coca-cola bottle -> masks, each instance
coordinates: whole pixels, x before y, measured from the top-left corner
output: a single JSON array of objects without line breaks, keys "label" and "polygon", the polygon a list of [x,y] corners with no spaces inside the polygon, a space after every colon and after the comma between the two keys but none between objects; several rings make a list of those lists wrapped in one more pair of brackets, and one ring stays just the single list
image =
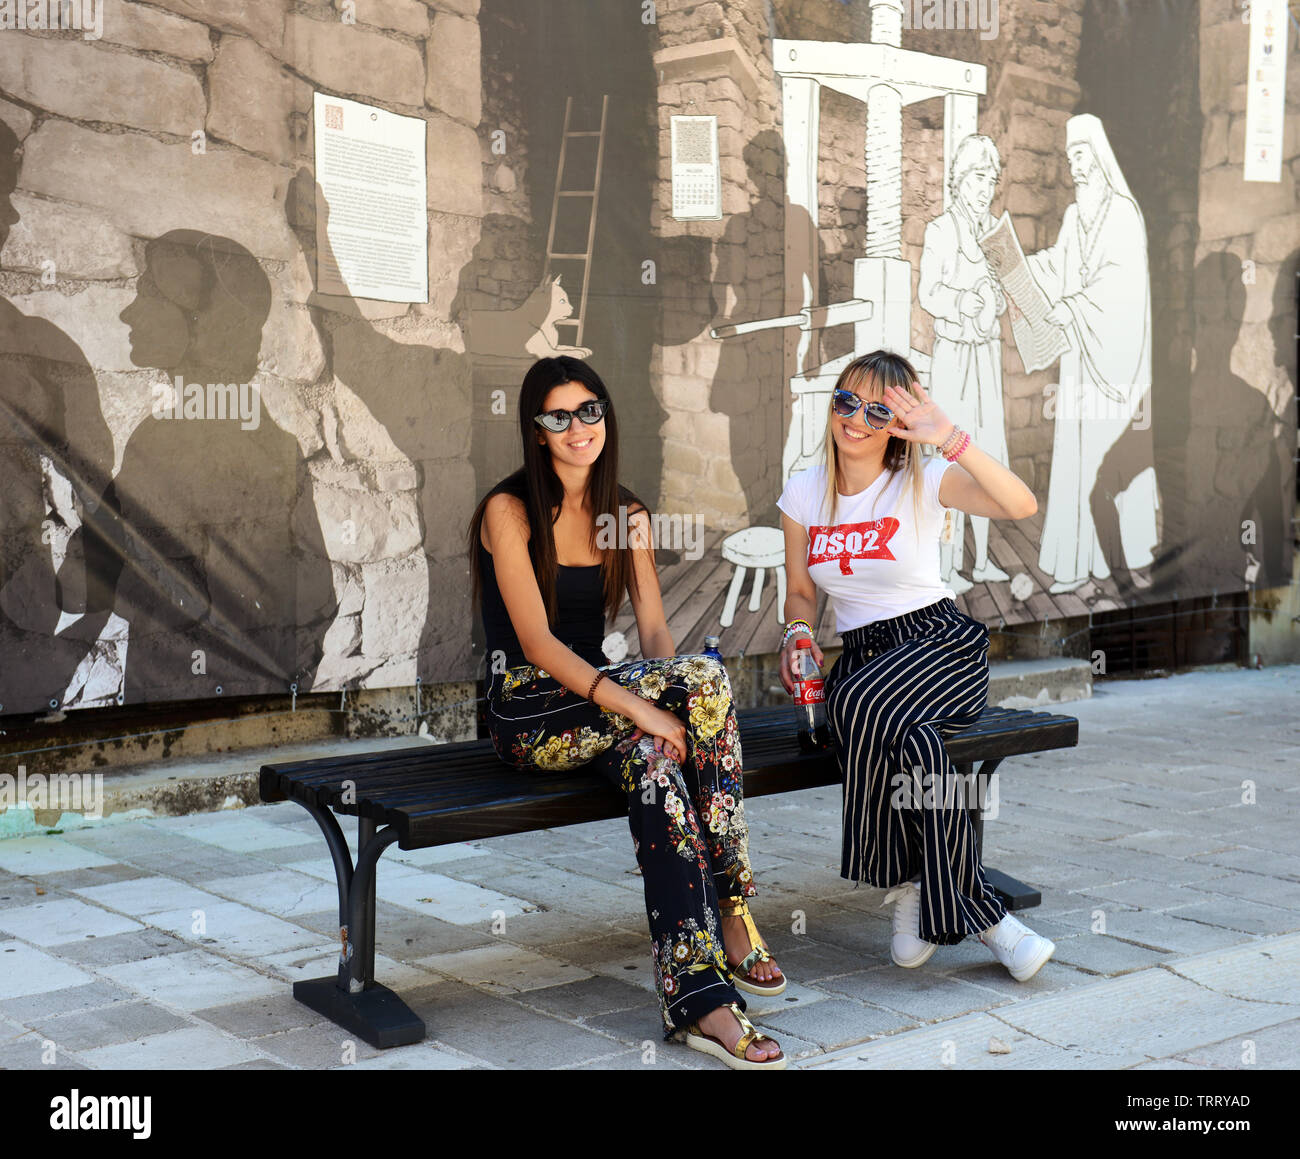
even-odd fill
[{"label": "coca-cola bottle", "polygon": [[829,747],[830,739],[826,720],[824,682],[819,668],[811,653],[811,640],[802,638],[797,640],[794,666],[795,676],[793,700],[798,732],[799,748],[805,752],[816,752]]}]

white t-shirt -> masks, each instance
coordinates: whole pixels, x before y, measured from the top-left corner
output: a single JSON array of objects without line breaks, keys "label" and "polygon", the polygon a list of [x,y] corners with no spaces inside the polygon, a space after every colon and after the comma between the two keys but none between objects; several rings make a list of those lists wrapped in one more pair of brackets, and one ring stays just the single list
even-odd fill
[{"label": "white t-shirt", "polygon": [[781,511],[809,531],[807,567],[815,585],[829,594],[835,613],[838,633],[924,608],[945,598],[955,598],[955,593],[943,584],[940,575],[940,541],[946,509],[938,500],[939,483],[951,463],[936,455],[925,460],[918,537],[911,486],[906,471],[884,472],[865,490],[853,496],[838,496],[835,524],[824,527],[825,467],[816,466],[791,477],[777,504]]}]

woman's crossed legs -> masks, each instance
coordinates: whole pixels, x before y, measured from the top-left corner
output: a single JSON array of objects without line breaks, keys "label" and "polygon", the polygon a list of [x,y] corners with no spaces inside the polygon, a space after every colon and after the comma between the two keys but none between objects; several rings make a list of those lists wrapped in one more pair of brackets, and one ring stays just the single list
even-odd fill
[{"label": "woman's crossed legs", "polygon": [[[499,755],[517,766],[553,770],[589,766],[628,793],[629,822],[644,883],[656,980],[666,1038],[692,1023],[730,1045],[740,1039],[740,1028],[726,1004],[746,1005],[732,984],[729,962],[739,963],[753,948],[741,917],[719,918],[718,897],[752,897],[756,892],[748,857],[739,737],[726,670],[715,659],[690,656],[633,661],[603,669],[608,677],[680,717],[687,725],[689,755],[681,764],[655,748],[651,737],[632,740],[636,729],[628,719],[583,700],[534,667],[511,669],[492,681],[492,733]],[[759,1038],[745,1053],[754,1062],[780,1054],[775,1041]],[[762,961],[751,968],[749,979],[765,983],[781,977],[774,962]]]}]

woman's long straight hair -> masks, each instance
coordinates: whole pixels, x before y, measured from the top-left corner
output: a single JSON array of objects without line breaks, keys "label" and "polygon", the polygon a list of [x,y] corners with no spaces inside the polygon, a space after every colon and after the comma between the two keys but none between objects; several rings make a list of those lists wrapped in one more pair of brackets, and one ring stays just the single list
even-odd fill
[{"label": "woman's long straight hair", "polygon": [[605,415],[605,443],[589,474],[586,499],[593,516],[590,545],[593,551],[598,547],[598,528],[602,522],[614,532],[614,545],[600,548],[605,610],[608,617],[616,615],[626,593],[635,593],[636,581],[632,555],[621,532],[628,527],[629,516],[646,507],[631,492],[618,484],[618,430],[616,412],[604,383],[595,370],[584,361],[568,356],[542,358],[529,368],[522,383],[519,402],[519,418],[524,466],[496,484],[481,501],[471,519],[467,541],[472,574],[472,599],[477,607],[482,587],[478,553],[486,505],[493,496],[503,493],[516,497],[524,504],[530,529],[529,554],[550,624],[554,625],[557,615],[556,583],[557,563],[553,526],[559,517],[564,488],[553,468],[549,449],[538,440],[539,429],[534,421],[551,389],[569,382],[579,383],[610,404]]},{"label": "woman's long straight hair", "polygon": [[[915,368],[906,358],[884,350],[878,350],[852,360],[839,375],[834,388],[851,391],[868,400],[880,400],[890,385],[920,401],[911,385],[919,379]],[[891,435],[885,450],[884,469],[892,474],[906,470],[912,491],[914,508],[914,526],[919,536],[920,510],[924,481],[924,470],[918,445]],[[833,406],[827,420],[824,447],[826,470],[825,516],[829,525],[834,523],[839,486],[842,481],[833,430]]]}]

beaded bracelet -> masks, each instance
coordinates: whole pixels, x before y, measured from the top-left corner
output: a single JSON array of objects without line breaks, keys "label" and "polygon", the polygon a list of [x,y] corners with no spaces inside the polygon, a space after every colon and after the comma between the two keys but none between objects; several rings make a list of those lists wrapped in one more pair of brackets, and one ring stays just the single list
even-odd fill
[{"label": "beaded bracelet", "polygon": [[937,448],[940,454],[946,457],[960,439],[963,433],[962,429],[954,425],[951,433]]},{"label": "beaded bracelet", "polygon": [[791,637],[801,631],[806,631],[811,638],[813,634],[811,626],[807,621],[797,619],[789,622],[786,626],[780,646],[783,649]]},{"label": "beaded bracelet", "polygon": [[591,702],[594,703],[593,697],[595,689],[601,680],[605,679],[605,674],[598,671],[597,675],[593,681],[586,698]]},{"label": "beaded bracelet", "polygon": [[960,457],[968,448],[970,444],[970,437],[968,433],[962,431],[962,437],[959,444],[950,452],[943,455],[950,462],[956,462]]}]

